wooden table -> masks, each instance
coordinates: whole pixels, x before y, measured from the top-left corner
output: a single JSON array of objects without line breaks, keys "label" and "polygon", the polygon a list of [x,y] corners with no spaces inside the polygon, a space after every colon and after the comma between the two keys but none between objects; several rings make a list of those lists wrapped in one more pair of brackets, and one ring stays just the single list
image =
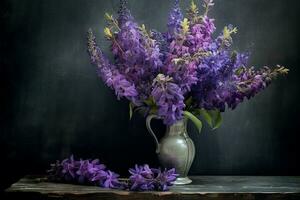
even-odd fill
[{"label": "wooden table", "polygon": [[173,186],[169,192],[135,192],[116,190],[103,189],[98,187],[54,183],[46,182],[44,178],[32,177],[23,178],[6,190],[4,194],[7,199],[32,199],[36,200],[45,199],[66,199],[87,200],[91,199],[96,200],[105,200],[109,199],[124,200],[135,199],[150,200],[162,199],[166,200],[175,199],[182,199],[191,200],[195,199],[206,200],[258,200],[283,199],[300,200],[300,176],[296,177],[287,176],[283,177],[265,176],[198,176],[190,178],[194,179],[192,184],[183,186]]}]

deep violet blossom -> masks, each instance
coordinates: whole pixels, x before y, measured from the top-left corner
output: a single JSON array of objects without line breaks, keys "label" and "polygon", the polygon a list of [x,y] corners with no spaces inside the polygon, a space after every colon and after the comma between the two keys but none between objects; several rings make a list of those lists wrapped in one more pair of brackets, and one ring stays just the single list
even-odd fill
[{"label": "deep violet blossom", "polygon": [[174,168],[169,170],[165,169],[165,170],[151,168],[146,164],[142,166],[135,165],[135,168],[128,169],[131,175],[129,178],[129,189],[133,191],[147,191],[152,190],[161,191],[165,191],[169,190],[169,187],[172,186],[178,175],[178,174],[175,173],[175,169]]},{"label": "deep violet blossom", "polygon": [[182,118],[182,112],[185,105],[184,104],[184,97],[179,86],[171,81],[173,79],[167,76],[166,78],[163,74],[159,74],[155,80],[154,81],[154,87],[151,94],[152,95],[155,102],[158,107],[158,112],[157,110],[158,115],[162,117],[164,121],[165,124],[170,125],[175,121]]},{"label": "deep violet blossom", "polygon": [[182,19],[183,21],[183,15],[181,11],[181,9],[179,5],[179,0],[175,0],[174,5],[170,13],[169,12],[168,27],[168,35],[169,33],[170,37],[175,36],[175,34],[180,30]]},{"label": "deep violet blossom", "polygon": [[127,80],[125,76],[119,72],[119,71],[115,66],[111,64],[107,58],[105,58],[101,50],[97,46],[95,41],[95,37],[91,31],[89,31],[88,34],[89,41],[88,42],[88,48],[91,58],[93,64],[97,66],[97,70],[98,74],[109,87],[115,90],[116,96],[117,94],[118,98],[125,97],[129,100],[134,101],[132,102],[136,101],[137,93],[135,85]]},{"label": "deep violet blossom", "polygon": [[142,166],[135,165],[134,168],[129,169],[130,176],[127,182],[123,182],[119,179],[119,175],[107,169],[105,165],[101,164],[98,159],[90,160],[75,160],[73,155],[69,157],[71,158],[67,158],[62,161],[56,161],[56,163],[49,165],[52,167],[48,171],[48,179],[51,181],[57,181],[62,182],[79,184],[86,185],[93,185],[105,188],[120,189],[128,189],[134,191],[167,191],[176,179],[178,175],[175,173],[175,169],[163,170],[159,168],[151,168],[146,164]]},{"label": "deep violet blossom", "polygon": [[126,0],[121,0],[120,7],[116,18],[109,14],[105,14],[108,24],[104,30],[105,36],[111,43],[111,50],[114,58],[113,63],[109,61],[97,45],[93,33],[89,30],[88,39],[88,47],[92,62],[97,68],[98,74],[108,86],[114,90],[118,98],[125,98],[131,101],[131,108],[141,109],[161,117],[166,125],[170,125],[183,118],[186,111],[196,114],[199,109],[223,111],[227,108],[234,109],[240,103],[250,98],[267,87],[276,76],[288,73],[288,69],[279,66],[273,69],[265,67],[261,69],[251,68],[248,64],[249,52],[237,52],[232,48],[233,40],[233,35],[237,33],[237,28],[232,25],[226,26],[216,39],[212,36],[216,29],[213,19],[209,17],[209,11],[214,5],[213,0],[203,0],[204,14],[200,14],[196,4],[192,1],[186,17],[182,14],[179,0],[175,0],[174,4],[169,14],[166,33],[149,29],[144,25],[139,25],[129,11]]},{"label": "deep violet blossom", "polygon": [[95,185],[106,188],[119,188],[124,186],[118,179],[119,175],[106,169],[105,165],[101,164],[98,159],[92,160],[75,160],[73,156],[69,157],[71,158],[67,158],[62,161],[58,161],[52,165],[51,163],[51,168],[48,172],[50,180],[55,181],[60,181],[72,183],[84,184]]}]

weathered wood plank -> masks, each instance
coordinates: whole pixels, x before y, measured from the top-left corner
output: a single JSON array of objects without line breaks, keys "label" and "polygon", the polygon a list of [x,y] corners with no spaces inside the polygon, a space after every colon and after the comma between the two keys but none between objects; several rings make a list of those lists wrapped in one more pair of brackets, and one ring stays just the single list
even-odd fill
[{"label": "weathered wood plank", "polygon": [[184,199],[223,200],[246,200],[263,199],[267,200],[272,199],[283,199],[300,200],[300,177],[260,176],[199,176],[195,177],[192,177],[193,181],[192,185],[180,186],[173,186],[169,192],[135,192],[105,189],[92,186],[85,186],[66,184],[46,182],[44,178],[36,178],[30,177],[24,178],[11,186],[5,193],[5,197],[9,198],[36,199],[72,199],[76,200],[85,199],[91,199],[95,200],[100,199],[115,199],[119,200],[140,199],[164,199],[168,200],[173,199]]}]

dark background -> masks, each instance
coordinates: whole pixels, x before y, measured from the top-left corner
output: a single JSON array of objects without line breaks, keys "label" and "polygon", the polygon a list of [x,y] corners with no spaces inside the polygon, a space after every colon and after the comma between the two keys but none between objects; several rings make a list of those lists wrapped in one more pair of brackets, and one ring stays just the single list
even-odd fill
[{"label": "dark background", "polygon": [[[1,188],[5,187],[25,174],[45,173],[49,163],[73,154],[83,158],[99,158],[112,169],[126,176],[128,168],[136,163],[148,163],[155,166],[158,164],[154,149],[154,142],[146,130],[143,117],[136,115],[131,122],[128,118],[128,102],[117,100],[114,95],[97,77],[86,52],[86,32],[90,26],[97,35],[99,43],[107,50],[109,44],[103,39],[104,13],[117,11],[118,0],[32,0],[28,1],[12,0],[1,0],[0,7],[0,103],[0,136]],[[275,175],[299,175],[300,166],[299,157],[300,90],[299,51],[299,31],[300,5],[299,1],[285,0],[215,0],[216,5],[211,14],[215,18],[219,33],[228,22],[239,27],[239,33],[235,38],[235,45],[238,50],[252,50],[250,64],[258,66],[281,64],[292,69],[288,76],[277,80],[266,90],[250,101],[245,102],[233,111],[227,111],[224,115],[224,123],[220,129],[213,132],[207,128],[199,135],[191,125],[189,133],[196,145],[196,156],[190,174]],[[152,0],[129,0],[129,6],[137,20],[161,31],[166,31],[167,15],[172,1]],[[163,130],[163,125],[157,121],[156,126]],[[181,1],[181,5],[187,5],[189,1]]]}]

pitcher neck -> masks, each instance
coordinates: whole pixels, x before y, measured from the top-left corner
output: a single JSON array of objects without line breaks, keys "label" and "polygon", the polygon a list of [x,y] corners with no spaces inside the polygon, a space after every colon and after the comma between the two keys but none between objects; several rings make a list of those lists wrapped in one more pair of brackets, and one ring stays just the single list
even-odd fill
[{"label": "pitcher neck", "polygon": [[188,119],[183,118],[185,119],[179,120],[173,124],[168,126],[167,129],[167,134],[170,135],[175,135],[186,134],[187,120]]}]

